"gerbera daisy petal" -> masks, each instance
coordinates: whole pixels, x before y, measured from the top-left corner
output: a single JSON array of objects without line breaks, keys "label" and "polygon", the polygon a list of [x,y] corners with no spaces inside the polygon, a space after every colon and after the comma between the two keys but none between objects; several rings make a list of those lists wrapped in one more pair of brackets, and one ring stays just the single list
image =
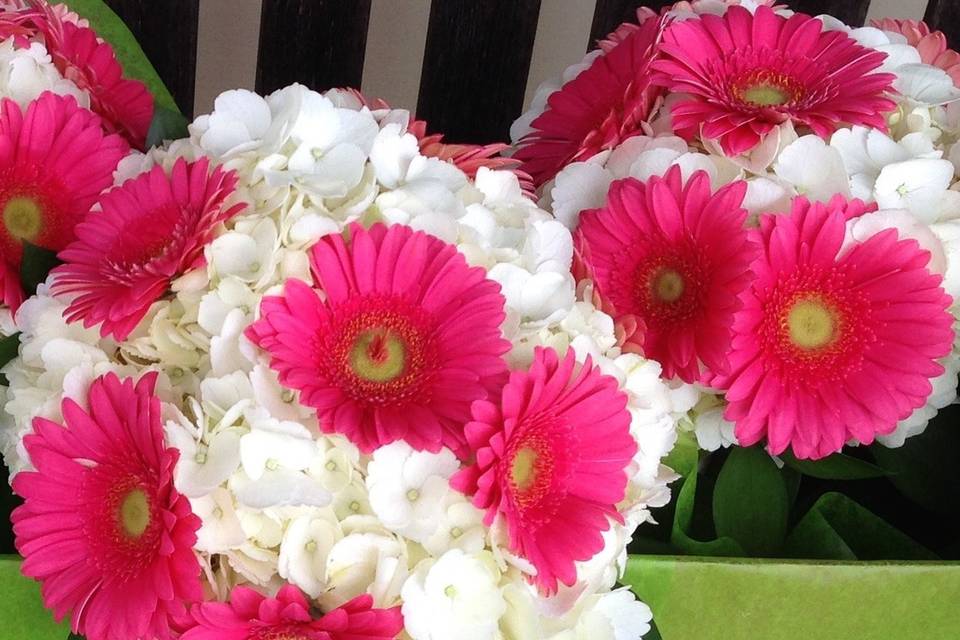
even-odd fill
[{"label": "gerbera daisy petal", "polygon": [[100,198],[101,211],[88,217],[75,228],[76,239],[58,255],[64,264],[56,268],[55,292],[72,294],[74,298],[64,314],[71,321],[81,320],[88,327],[100,324],[102,336],[112,335],[118,340],[124,340],[147,313],[151,305],[165,293],[173,279],[202,263],[204,247],[211,239],[217,225],[237,214],[245,205],[226,206],[224,202],[233,192],[237,176],[218,167],[211,172],[207,159],[189,163],[180,158],[169,176],[158,166],[110,191]]},{"label": "gerbera daisy petal", "polygon": [[[44,600],[60,618],[72,611],[72,630],[94,640],[120,640],[133,637],[170,638],[171,619],[183,611],[183,603],[201,599],[200,568],[192,550],[201,521],[190,511],[189,502],[173,488],[172,471],[178,457],[176,449],[164,449],[159,400],[153,393],[156,374],[147,374],[136,384],[109,374],[92,382],[89,413],[70,400],[64,400],[64,426],[37,418],[35,432],[23,440],[37,471],[24,471],[15,478],[12,488],[26,500],[12,515],[18,551],[25,556],[23,574],[41,581]],[[88,441],[105,443],[102,447],[83,446]]]},{"label": "gerbera daisy petal", "polygon": [[0,293],[5,304],[15,310],[23,298],[18,274],[25,241],[57,252],[74,239],[74,228],[90,210],[100,193],[112,184],[113,170],[129,149],[123,139],[116,135],[104,135],[100,118],[77,104],[75,98],[46,92],[22,111],[16,102],[5,98],[0,105],[0,256],[4,275],[0,279]]},{"label": "gerbera daisy petal", "polygon": [[506,522],[511,550],[529,560],[538,572],[532,579],[544,593],[555,593],[559,583],[574,585],[577,577],[575,562],[588,560],[604,547],[602,532],[609,528],[611,520],[623,521],[615,506],[624,496],[627,481],[626,468],[638,448],[630,433],[630,415],[626,408],[626,397],[619,389],[615,379],[604,375],[588,361],[580,365],[571,350],[562,361],[552,349],[537,348],[529,370],[512,372],[498,405],[481,401],[473,405],[473,421],[465,427],[476,461],[451,477],[451,485],[471,497],[477,507],[485,510],[488,525],[500,516]]},{"label": "gerbera daisy petal", "polygon": [[679,167],[672,167],[663,178],[653,177],[645,183],[632,178],[613,183],[606,208],[582,212],[575,240],[595,280],[600,295],[614,311],[615,316],[637,316],[645,322],[644,353],[663,364],[665,376],[676,376],[690,383],[700,378],[704,369],[725,371],[729,332],[740,294],[749,282],[749,266],[755,250],[743,227],[747,211],[741,207],[746,184],[734,183],[712,195],[706,172],[697,172],[684,187]]},{"label": "gerbera daisy petal", "polygon": [[740,6],[731,6],[723,16],[704,15],[700,19],[673,23],[664,32],[660,58],[651,64],[655,73],[652,83],[689,96],[677,102],[672,109],[674,131],[690,139],[700,134],[718,140],[725,153],[734,155],[751,150],[773,128],[788,121],[807,126],[820,136],[827,137],[841,124],[865,124],[883,130],[886,126],[882,113],[893,110],[897,104],[888,98],[895,75],[875,72],[882,64],[886,54],[859,45],[844,32],[824,30],[820,20],[798,12],[786,18],[767,6],[759,6],[754,13]]},{"label": "gerbera daisy petal", "polygon": [[531,176],[536,187],[553,178],[560,169],[571,162],[586,159],[605,149],[613,149],[627,138],[642,132],[640,123],[648,118],[656,99],[664,92],[650,84],[650,66],[655,58],[664,23],[663,19],[650,17],[638,27],[629,31],[584,71],[549,97],[547,109],[531,123],[533,131],[521,140],[513,157],[523,163],[519,169]]},{"label": "gerbera daisy petal", "polygon": [[443,445],[463,455],[466,444],[463,425],[469,417],[471,402],[483,399],[506,378],[506,366],[501,356],[510,348],[499,329],[505,317],[504,300],[497,284],[486,278],[482,269],[470,267],[456,248],[428,235],[403,226],[375,225],[368,230],[356,224],[349,228],[349,241],[339,234],[326,235],[310,250],[311,270],[319,293],[300,281],[288,281],[282,296],[263,299],[261,319],[247,329],[248,338],[271,355],[271,366],[277,371],[282,384],[300,391],[302,403],[317,409],[323,431],[343,433],[366,453],[401,438],[415,448],[436,451]]},{"label": "gerbera daisy petal", "polygon": [[926,269],[929,256],[914,240],[900,240],[893,229],[843,249],[845,225],[851,211],[862,210],[862,204],[835,198],[828,204],[810,203],[798,197],[790,215],[764,217],[755,238],[764,248],[752,266],[757,279],[743,295],[744,306],[736,315],[730,358],[731,374],[714,379],[714,385],[727,391],[726,418],[736,423],[736,435],[741,444],[752,444],[766,438],[769,450],[776,454],[790,447],[799,458],[819,458],[839,450],[850,439],[869,444],[877,435],[891,432],[899,422],[925,403],[932,390],[930,379],[943,371],[936,361],[950,352],[953,339],[950,300],[940,286],[941,278]]}]

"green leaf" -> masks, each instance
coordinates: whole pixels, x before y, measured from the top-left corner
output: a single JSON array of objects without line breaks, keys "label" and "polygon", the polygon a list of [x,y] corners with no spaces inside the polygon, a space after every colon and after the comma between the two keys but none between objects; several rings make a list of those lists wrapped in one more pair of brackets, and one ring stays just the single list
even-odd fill
[{"label": "green leaf", "polygon": [[20,270],[21,283],[25,292],[29,296],[35,293],[38,285],[45,281],[50,271],[56,266],[60,264],[56,252],[34,245],[28,242],[23,242],[23,255]]},{"label": "green leaf", "polygon": [[901,448],[889,449],[877,443],[871,447],[871,451],[878,464],[889,473],[889,478],[899,491],[914,502],[935,513],[955,517],[957,500],[960,495],[960,465],[957,460],[960,455],[960,429],[956,423],[955,407],[948,407],[927,428],[923,434],[909,438]]},{"label": "green leaf", "polygon": [[172,111],[157,104],[145,143],[147,148],[161,145],[165,141],[188,137],[187,127],[188,123],[185,117],[177,111]]},{"label": "green leaf", "polygon": [[684,481],[677,498],[675,515],[671,537],[671,543],[681,551],[692,555],[717,556],[739,556],[744,555],[743,548],[734,540],[728,537],[721,537],[708,541],[695,540],[689,533],[693,520],[696,495],[698,474],[695,466],[693,471]]},{"label": "green leaf", "polygon": [[934,560],[938,558],[935,554],[918,543],[845,495],[831,492],[823,495],[796,525],[787,540],[785,551],[790,557],[816,559],[841,560]]},{"label": "green leaf", "polygon": [[88,20],[99,37],[110,43],[124,71],[126,77],[139,80],[144,83],[153,95],[157,105],[178,112],[178,107],[136,39],[121,19],[101,0],[63,0],[71,9]]},{"label": "green leaf", "polygon": [[663,463],[681,475],[685,477],[695,470],[698,463],[699,448],[694,433],[687,431],[680,431],[675,445],[663,461]]},{"label": "green leaf", "polygon": [[775,554],[781,547],[786,534],[790,500],[785,482],[778,468],[769,455],[759,448],[734,447],[731,451],[718,476],[713,496],[713,513],[717,534],[735,539],[750,555],[767,556]]},{"label": "green leaf", "polygon": [[670,640],[926,640],[956,638],[960,623],[960,607],[954,606],[960,590],[960,563],[846,563],[652,556],[631,556],[622,582],[630,586],[640,599],[650,606],[662,637]]},{"label": "green leaf", "polygon": [[20,558],[13,556],[0,556],[0,622],[0,638],[39,640],[63,640],[68,637],[70,627],[66,624],[59,624],[54,621],[52,613],[45,609],[42,602],[39,583],[24,577],[20,574]]},{"label": "green leaf", "polygon": [[12,335],[4,337],[0,340],[0,369],[17,356],[19,352],[20,334],[19,332]]},{"label": "green leaf", "polygon": [[887,473],[882,468],[863,460],[850,456],[838,453],[816,461],[796,459],[790,452],[785,452],[779,456],[786,465],[800,472],[805,475],[821,479],[834,480],[855,480],[882,477]]}]

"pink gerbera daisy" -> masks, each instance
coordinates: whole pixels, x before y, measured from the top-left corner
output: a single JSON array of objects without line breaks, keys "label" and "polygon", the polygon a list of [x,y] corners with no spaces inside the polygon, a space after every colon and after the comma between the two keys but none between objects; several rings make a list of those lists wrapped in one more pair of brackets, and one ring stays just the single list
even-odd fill
[{"label": "pink gerbera daisy", "polygon": [[464,445],[463,425],[469,420],[471,403],[484,397],[504,379],[507,369],[502,357],[511,344],[502,337],[500,326],[504,319],[504,300],[496,283],[486,278],[483,268],[470,267],[455,247],[409,227],[376,225],[368,230],[351,225],[349,242],[340,234],[326,235],[309,251],[316,290],[298,280],[288,280],[282,297],[266,297],[261,304],[261,319],[246,331],[250,340],[267,351],[283,385],[300,390],[302,404],[316,408],[323,431],[345,434],[366,453],[401,438],[415,448],[437,451],[442,445],[462,454]]},{"label": "pink gerbera daisy", "polygon": [[472,498],[473,505],[486,511],[485,524],[490,527],[498,516],[506,522],[510,549],[530,561],[538,573],[533,580],[544,593],[556,592],[559,582],[572,586],[578,577],[574,562],[588,560],[605,547],[601,533],[609,528],[611,520],[624,522],[615,505],[624,498],[628,478],[625,470],[638,449],[630,431],[631,417],[626,407],[627,401],[614,378],[602,374],[589,360],[580,366],[570,350],[561,362],[554,350],[537,347],[530,370],[513,372],[499,402],[480,401],[473,404],[473,421],[465,426],[468,440],[476,461],[451,478],[451,485]]},{"label": "pink gerbera daisy", "polygon": [[43,2],[31,2],[32,8],[25,13],[29,16],[28,24],[41,36],[54,64],[64,76],[90,95],[91,109],[100,115],[109,129],[120,133],[136,148],[143,149],[154,111],[153,97],[141,81],[124,78],[122,68],[109,44],[99,39],[94,31],[87,26],[72,21],[69,15]]},{"label": "pink gerbera daisy", "polygon": [[798,13],[786,19],[767,6],[758,7],[755,14],[740,6],[731,6],[723,16],[704,15],[699,19],[673,23],[665,32],[660,48],[661,59],[653,63],[654,81],[672,92],[690,94],[672,107],[673,130],[691,140],[698,135],[719,141],[725,153],[733,155],[748,151],[760,143],[764,135],[778,125],[788,121],[807,127],[819,136],[828,137],[841,123],[858,124],[886,131],[885,113],[897,107],[888,97],[895,75],[873,72],[882,64],[886,54],[860,45],[843,31],[824,31],[821,20]]},{"label": "pink gerbera daisy", "polygon": [[289,584],[282,587],[274,598],[267,597],[248,587],[238,586],[232,590],[228,603],[210,602],[195,605],[191,613],[195,622],[182,636],[180,640],[394,640],[403,629],[403,620],[399,606],[384,610],[374,608],[372,595],[364,594],[319,617],[314,617],[310,604],[299,589]]},{"label": "pink gerbera daisy", "polygon": [[925,269],[930,256],[913,240],[900,240],[893,228],[845,247],[845,225],[849,212],[863,207],[846,208],[840,198],[825,206],[797,198],[790,215],[765,215],[755,236],[763,251],[754,263],[756,281],[744,295],[744,307],[736,316],[730,357],[731,375],[717,381],[729,404],[724,417],[736,423],[736,435],[741,444],[751,445],[766,437],[770,453],[779,454],[790,446],[797,458],[819,458],[839,450],[850,439],[869,444],[877,434],[889,434],[901,420],[923,405],[932,389],[929,379],[944,372],[937,359],[948,354],[953,341],[952,318],[947,309],[952,299],[940,288],[941,278]]},{"label": "pink gerbera daisy", "polygon": [[[57,252],[74,239],[74,227],[89,211],[102,191],[111,185],[113,170],[129,149],[121,137],[103,134],[100,117],[79,106],[73,97],[57,95],[47,92],[29,104],[25,113],[13,100],[5,99],[0,104],[0,212],[2,216],[0,227],[0,256],[5,273],[18,274],[25,241]],[[4,277],[0,283],[2,302],[13,308],[17,307],[23,296],[18,277]]]},{"label": "pink gerbera daisy", "polygon": [[100,201],[102,211],[90,215],[76,227],[76,240],[58,255],[65,263],[54,270],[57,276],[53,292],[76,295],[64,314],[69,321],[82,320],[86,328],[102,323],[101,333],[123,341],[146,314],[152,304],[165,293],[173,279],[203,264],[203,251],[217,226],[239,212],[245,205],[224,206],[224,202],[233,191],[237,180],[234,172],[225,172],[219,167],[210,173],[207,158],[191,163],[179,158],[169,176],[158,166],[104,194]]},{"label": "pink gerbera daisy", "polygon": [[615,317],[633,315],[645,323],[644,354],[662,364],[667,377],[677,376],[689,383],[701,376],[701,363],[712,371],[724,371],[734,313],[739,307],[738,297],[750,283],[750,263],[755,252],[743,224],[748,212],[741,206],[746,190],[746,182],[736,181],[712,193],[709,176],[703,170],[694,174],[684,187],[679,167],[672,167],[664,178],[652,177],[646,183],[630,178],[613,183],[604,208],[582,212],[576,235],[577,250],[589,269],[602,297],[611,304]]},{"label": "pink gerbera daisy", "polygon": [[171,621],[185,617],[188,603],[201,599],[200,568],[192,549],[200,523],[186,498],[173,487],[173,473],[179,451],[164,447],[160,400],[153,394],[156,374],[147,374],[136,384],[109,374],[94,381],[89,390],[89,412],[69,398],[63,401],[64,426],[43,418],[34,418],[33,432],[22,441],[36,470],[16,474],[12,489],[26,500],[11,516],[18,550],[24,557],[23,574],[40,581],[44,602],[59,620],[71,612],[71,629],[91,640],[130,640],[136,638],[171,638]]},{"label": "pink gerbera daisy", "polygon": [[906,39],[908,44],[916,48],[920,54],[922,62],[939,68],[948,73],[956,86],[960,87],[960,53],[949,48],[947,39],[944,33],[940,31],[933,31],[925,22],[912,20],[902,20],[886,18],[881,20],[871,20],[871,25],[882,30],[902,34]]},{"label": "pink gerbera daisy", "polygon": [[648,118],[656,99],[664,92],[650,84],[650,66],[656,56],[657,47],[663,28],[663,21],[652,17],[635,29],[618,31],[608,51],[594,60],[591,66],[550,96],[546,110],[531,123],[532,131],[520,141],[518,150],[513,157],[523,162],[520,168],[531,176],[538,187],[551,179],[567,164],[588,159],[601,151],[614,148],[627,138],[642,133],[641,123]]}]

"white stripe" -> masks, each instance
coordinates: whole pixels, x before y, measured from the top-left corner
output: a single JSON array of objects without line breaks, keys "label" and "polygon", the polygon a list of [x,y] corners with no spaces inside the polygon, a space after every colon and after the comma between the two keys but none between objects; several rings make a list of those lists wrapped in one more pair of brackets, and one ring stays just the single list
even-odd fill
[{"label": "white stripe", "polygon": [[431,4],[430,0],[373,0],[371,9],[361,89],[368,98],[380,98],[387,101],[391,106],[408,109],[413,113],[416,108]]},{"label": "white stripe", "polygon": [[867,24],[872,19],[887,18],[922,20],[928,3],[927,0],[873,0],[869,7],[867,17]]},{"label": "white stripe", "polygon": [[215,97],[228,89],[243,88],[254,89],[256,76],[261,10],[261,0],[203,0],[200,4],[199,15],[195,99],[195,111],[197,115],[211,111]]},{"label": "white stripe", "polygon": [[581,61],[587,50],[596,0],[542,0],[525,95],[524,110],[528,107],[538,85],[546,79],[559,75],[566,67]]}]

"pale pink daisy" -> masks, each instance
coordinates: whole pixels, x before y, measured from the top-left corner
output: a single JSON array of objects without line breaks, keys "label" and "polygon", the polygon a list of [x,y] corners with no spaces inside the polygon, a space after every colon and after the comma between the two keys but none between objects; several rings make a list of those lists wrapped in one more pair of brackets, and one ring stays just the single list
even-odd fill
[{"label": "pale pink daisy", "polygon": [[626,468],[638,449],[630,431],[630,414],[626,409],[627,399],[614,378],[602,374],[589,360],[581,366],[571,350],[562,361],[553,349],[537,348],[530,370],[513,372],[498,401],[480,401],[473,404],[473,421],[466,426],[466,434],[475,462],[451,478],[451,485],[471,498],[474,505],[486,511],[484,523],[489,527],[500,517],[507,525],[510,550],[528,560],[536,569],[536,576],[531,578],[543,593],[556,593],[559,584],[572,585],[577,581],[576,561],[586,561],[604,548],[602,533],[609,529],[611,521],[624,522],[615,505],[624,498],[627,481]]},{"label": "pale pink daisy", "polygon": [[245,205],[226,206],[224,202],[233,192],[237,179],[235,174],[218,167],[211,172],[206,158],[195,162],[177,161],[169,175],[159,166],[104,194],[100,201],[101,210],[90,215],[75,228],[76,239],[58,255],[64,264],[56,268],[55,293],[74,296],[65,313],[68,321],[82,321],[87,328],[99,324],[103,336],[111,335],[123,341],[148,312],[151,305],[165,294],[176,277],[204,264],[203,251],[218,225],[238,213]]},{"label": "pale pink daisy", "polygon": [[337,233],[323,237],[309,252],[316,289],[299,280],[287,280],[282,296],[263,298],[260,319],[247,330],[248,339],[267,351],[283,385],[300,391],[301,403],[316,408],[322,431],[343,433],[366,453],[401,438],[417,449],[435,451],[445,446],[460,454],[464,452],[463,426],[469,419],[471,402],[484,398],[504,380],[507,368],[502,357],[511,344],[502,337],[500,326],[505,317],[504,300],[498,284],[487,278],[484,269],[470,266],[454,246],[408,227],[376,225],[368,230],[356,224],[349,228],[350,240]]},{"label": "pale pink daisy", "polygon": [[699,137],[718,140],[725,153],[735,155],[756,147],[770,130],[787,121],[827,138],[840,124],[862,125],[886,131],[885,114],[897,106],[889,97],[895,75],[875,72],[883,62],[886,54],[860,45],[843,31],[823,31],[822,21],[798,12],[787,19],[765,5],[757,8],[755,14],[740,6],[731,6],[722,17],[704,14],[700,19],[675,22],[664,32],[659,59],[652,64],[656,73],[653,82],[685,97],[674,104],[671,113],[674,130],[689,140]]},{"label": "pale pink daisy", "polygon": [[202,598],[199,564],[192,549],[201,520],[192,513],[189,501],[173,487],[173,471],[180,452],[164,445],[160,402],[153,392],[156,374],[146,374],[138,383],[109,374],[94,381],[89,390],[88,411],[69,398],[63,402],[64,425],[41,418],[34,419],[33,432],[22,441],[36,471],[23,471],[15,476],[12,489],[26,500],[11,516],[18,550],[24,557],[23,574],[40,581],[43,601],[59,620],[70,613],[71,630],[93,640],[165,639],[175,637],[170,624],[187,615],[187,605]]},{"label": "pale pink daisy", "polygon": [[948,73],[956,86],[960,87],[960,53],[949,48],[946,36],[942,31],[932,30],[924,21],[905,20],[885,18],[881,20],[871,20],[871,26],[887,31],[903,35],[906,39],[908,44],[916,48],[920,54],[922,62],[939,68]]},{"label": "pale pink daisy", "polygon": [[753,264],[756,280],[743,297],[745,307],[737,313],[730,356],[731,374],[713,382],[727,393],[726,419],[736,423],[736,439],[746,447],[766,438],[768,451],[776,455],[790,447],[797,458],[820,458],[840,450],[850,439],[866,444],[896,428],[897,423],[924,405],[932,389],[930,380],[944,372],[937,360],[950,352],[953,340],[951,300],[941,287],[941,277],[926,270],[930,255],[913,240],[900,240],[893,228],[844,247],[846,219],[863,210],[862,206],[847,207],[841,198],[826,205],[798,198],[790,215],[765,215],[755,236],[763,251]]},{"label": "pale pink daisy", "polygon": [[606,207],[582,212],[576,234],[578,253],[615,318],[633,316],[643,321],[643,354],[662,363],[666,377],[676,376],[689,383],[699,379],[704,368],[717,372],[725,372],[734,312],[740,307],[739,296],[751,281],[750,263],[756,253],[744,227],[747,211],[741,206],[746,190],[746,182],[736,181],[713,193],[707,173],[699,171],[684,185],[679,167],[672,167],[663,178],[653,176],[645,183],[632,178],[615,182],[610,189]]}]

